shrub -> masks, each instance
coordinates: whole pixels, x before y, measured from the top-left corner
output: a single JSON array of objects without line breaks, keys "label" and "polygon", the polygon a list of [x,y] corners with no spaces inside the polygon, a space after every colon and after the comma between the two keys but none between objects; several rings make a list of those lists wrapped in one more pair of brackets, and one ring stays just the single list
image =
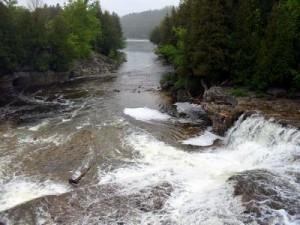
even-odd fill
[{"label": "shrub", "polygon": [[249,95],[248,90],[243,88],[235,88],[231,89],[231,95],[238,97],[245,97]]}]

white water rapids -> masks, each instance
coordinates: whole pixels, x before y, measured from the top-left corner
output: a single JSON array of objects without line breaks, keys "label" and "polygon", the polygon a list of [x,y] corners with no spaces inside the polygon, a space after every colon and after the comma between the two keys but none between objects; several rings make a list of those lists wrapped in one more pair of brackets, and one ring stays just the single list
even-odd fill
[{"label": "white water rapids", "polygon": [[[241,172],[262,169],[274,172],[279,176],[286,177],[289,172],[300,172],[299,156],[300,152],[300,133],[297,129],[283,127],[272,122],[266,120],[259,116],[253,116],[243,121],[240,119],[228,133],[224,140],[225,146],[215,150],[210,150],[203,152],[186,152],[167,145],[156,139],[148,132],[137,130],[125,138],[124,144],[134,149],[136,156],[136,165],[119,169],[107,174],[100,174],[100,184],[116,183],[122,186],[121,194],[128,195],[137,191],[166,182],[170,183],[174,189],[162,210],[168,214],[143,214],[142,224],[155,224],[163,217],[169,218],[174,224],[242,224],[239,218],[244,209],[240,198],[233,195],[233,183],[228,182],[228,178]],[[300,224],[299,215],[293,217],[283,210],[272,210],[273,215],[276,219],[273,224],[293,224]],[[294,197],[299,199],[300,188],[299,184],[295,183],[294,178],[285,178],[295,188]],[[279,194],[285,194],[285,190],[280,190]]]},{"label": "white water rapids", "polygon": [[[0,99],[4,106],[0,108],[0,224],[11,225],[19,224],[106,225],[235,225],[249,224],[254,225],[300,225],[300,131],[291,127],[285,127],[256,115],[246,118],[241,117],[223,138],[214,134],[202,118],[204,112],[201,106],[187,103],[178,103],[174,106],[170,99],[159,91],[159,81],[163,73],[171,72],[172,68],[163,64],[153,52],[154,45],[147,41],[129,41],[126,50],[127,60],[116,73],[75,79],[63,84],[25,90],[8,94]],[[91,168],[76,187],[68,184],[69,176],[76,177],[91,165]]]}]

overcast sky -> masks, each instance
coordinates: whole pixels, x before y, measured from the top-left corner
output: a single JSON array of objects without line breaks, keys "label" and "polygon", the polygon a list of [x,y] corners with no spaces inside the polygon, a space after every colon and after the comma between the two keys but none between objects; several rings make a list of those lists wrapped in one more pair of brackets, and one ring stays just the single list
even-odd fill
[{"label": "overcast sky", "polygon": [[[134,12],[139,12],[148,10],[153,9],[158,9],[171,5],[178,5],[180,0],[100,0],[100,3],[103,9],[107,10],[111,12],[115,12],[120,16],[121,16]],[[58,3],[62,5],[63,5],[63,3],[69,1],[67,0],[43,0],[43,2],[49,5],[55,5]],[[25,6],[27,6],[27,0],[18,0],[19,4]]]}]

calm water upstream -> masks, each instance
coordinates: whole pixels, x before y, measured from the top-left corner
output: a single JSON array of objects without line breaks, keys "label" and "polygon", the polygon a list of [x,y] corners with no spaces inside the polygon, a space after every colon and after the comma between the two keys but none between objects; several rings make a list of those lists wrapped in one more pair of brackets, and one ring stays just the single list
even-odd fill
[{"label": "calm water upstream", "polygon": [[[147,41],[137,41],[131,40],[124,51],[127,55],[127,62],[114,74],[76,79],[67,83],[43,88],[31,88],[21,92],[8,94],[0,100],[6,106],[0,107],[0,222],[7,224],[146,224],[205,224],[209,225],[262,224],[300,224],[300,131],[292,128],[285,128],[271,121],[267,121],[256,115],[240,121],[222,138],[212,134],[201,119],[203,112],[201,107],[184,103],[173,105],[168,98],[157,90],[162,74],[173,69],[161,63],[153,52],[153,45]],[[91,165],[91,169],[76,187],[68,185],[69,176],[77,176]],[[188,115],[184,118],[179,118],[164,111],[165,108],[173,108]],[[207,148],[199,147],[212,144],[216,138],[221,138],[223,143],[221,147]],[[234,195],[240,192],[248,194],[243,197]]]}]

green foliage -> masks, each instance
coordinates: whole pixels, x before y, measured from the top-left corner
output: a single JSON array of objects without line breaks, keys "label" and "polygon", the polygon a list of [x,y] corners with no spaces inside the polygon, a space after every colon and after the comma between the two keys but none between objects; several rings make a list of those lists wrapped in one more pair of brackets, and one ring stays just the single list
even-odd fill
[{"label": "green foliage", "polygon": [[[32,70],[43,71],[51,70],[60,71],[64,71],[69,70],[76,59],[89,57],[92,50],[98,50],[97,45],[100,40],[109,40],[110,45],[105,45],[105,53],[115,52],[124,46],[124,41],[118,15],[107,13],[106,19],[98,15],[102,13],[99,2],[95,2],[90,4],[85,0],[70,0],[63,9],[59,5],[38,7],[31,10],[16,6],[13,0],[9,0],[7,6],[0,1],[0,75],[11,73],[24,68]],[[109,27],[109,31],[103,29]]]},{"label": "green foliage", "polygon": [[164,88],[168,88],[173,87],[175,83],[177,80],[177,75],[174,73],[171,72],[163,74],[161,79],[160,80],[160,85]]},{"label": "green foliage", "polygon": [[238,97],[245,97],[249,95],[248,90],[244,88],[235,88],[231,89],[231,95]]},{"label": "green foliage", "polygon": [[292,70],[290,71],[293,78],[293,87],[296,89],[300,90],[300,71]]},{"label": "green foliage", "polygon": [[36,69],[39,71],[48,71],[50,68],[50,57],[48,53],[46,52],[45,52],[40,55],[39,56],[36,61]]},{"label": "green foliage", "polygon": [[185,77],[179,76],[175,83],[174,84],[172,88],[173,91],[183,90],[186,89],[187,85],[187,78]]},{"label": "green foliage", "polygon": [[161,41],[161,36],[160,29],[157,25],[157,28],[156,26],[152,32],[151,31],[150,37],[150,41],[155,44],[159,44]]},{"label": "green foliage", "polygon": [[274,8],[270,16],[269,22],[266,28],[266,32],[264,38],[262,39],[261,46],[256,63],[256,69],[254,79],[253,79],[255,83],[259,83],[263,81],[272,86],[280,86],[290,88],[293,84],[294,75],[290,72],[291,70],[296,71],[299,64],[299,44],[300,12],[300,1],[289,0],[287,1],[280,1],[277,7]]},{"label": "green foliage", "polygon": [[180,28],[174,28],[172,29],[174,33],[175,33],[178,40],[177,41],[176,46],[175,46],[168,44],[160,46],[157,50],[157,54],[162,54],[167,60],[174,64],[178,73],[182,76],[185,75],[185,70],[187,66],[187,61],[186,59],[187,57],[185,53],[186,49],[184,40],[187,30],[183,28],[179,27]]},{"label": "green foliage", "polygon": [[266,98],[267,96],[267,94],[265,92],[259,91],[255,93],[255,96],[258,98]]},{"label": "green foliage", "polygon": [[74,1],[70,0],[69,4],[65,8],[61,16],[65,18],[70,28],[67,41],[70,46],[72,46],[76,58],[83,58],[88,57],[91,51],[92,47],[91,43],[97,36],[101,34],[100,23],[98,19],[94,10],[89,8],[88,1],[82,0],[78,0]]},{"label": "green foliage", "polygon": [[[181,77],[189,76],[189,80],[195,77],[200,77],[212,84],[218,84],[230,79],[234,84],[248,86],[258,90],[264,90],[268,87],[281,87],[292,90],[300,90],[299,79],[300,66],[299,62],[300,56],[300,0],[272,0],[268,1],[254,0],[245,0],[241,1],[231,0],[227,1],[215,0],[208,1],[204,0],[183,0],[176,11],[175,10],[161,22],[159,26],[154,29],[151,35],[151,41],[159,45],[158,53],[164,55],[176,68]],[[178,32],[174,31],[174,26],[186,31],[184,37],[180,36]]]},{"label": "green foliage", "polygon": [[119,49],[121,49],[125,47],[125,40],[123,36],[122,30],[120,22],[120,19],[117,14],[113,13],[111,15],[108,11],[102,12],[102,11],[99,5],[96,4],[96,15],[98,19],[102,22],[102,35],[98,35],[94,43],[94,50],[98,52],[108,56],[115,52]]}]

